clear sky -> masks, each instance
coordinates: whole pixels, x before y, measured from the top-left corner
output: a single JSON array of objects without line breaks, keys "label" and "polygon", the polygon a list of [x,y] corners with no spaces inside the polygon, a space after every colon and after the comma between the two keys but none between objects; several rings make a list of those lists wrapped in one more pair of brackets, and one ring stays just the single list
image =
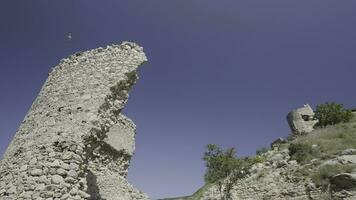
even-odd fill
[{"label": "clear sky", "polygon": [[[287,112],[309,102],[312,106],[329,100],[343,103],[348,107],[356,107],[356,1],[350,0],[193,0],[107,0],[103,1],[83,0],[1,0],[0,5],[0,155],[2,155],[44,82],[51,67],[55,66],[60,59],[76,52],[127,40],[136,42],[143,46],[150,62],[140,69],[140,79],[132,92],[124,113],[135,121],[138,127],[136,144],[137,148],[129,174],[129,181],[153,198],[188,195],[203,185],[204,164],[201,159],[205,144],[215,143],[224,147],[236,147],[239,156],[252,155],[258,149],[269,144],[278,137],[286,137],[290,132],[285,119]],[[71,31],[73,38],[70,42],[66,37]]]}]

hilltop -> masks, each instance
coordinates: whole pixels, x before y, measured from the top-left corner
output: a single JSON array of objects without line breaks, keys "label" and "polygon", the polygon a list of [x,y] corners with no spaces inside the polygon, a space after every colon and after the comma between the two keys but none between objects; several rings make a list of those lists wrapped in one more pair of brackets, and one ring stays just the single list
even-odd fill
[{"label": "hilltop", "polygon": [[215,183],[211,184],[207,184],[201,188],[191,196],[166,199],[164,200],[215,200],[226,199],[225,192],[228,185],[232,183],[229,199],[260,200],[270,199],[277,200],[283,200],[287,199],[296,200],[318,200],[339,199],[350,200],[356,198],[356,119],[354,116],[350,122],[333,125],[314,129],[309,132],[293,136],[287,139],[280,138],[271,144],[271,148],[265,148],[256,152],[256,156],[245,158],[246,162],[253,162],[244,176],[233,183],[231,176],[221,181],[222,184]]}]

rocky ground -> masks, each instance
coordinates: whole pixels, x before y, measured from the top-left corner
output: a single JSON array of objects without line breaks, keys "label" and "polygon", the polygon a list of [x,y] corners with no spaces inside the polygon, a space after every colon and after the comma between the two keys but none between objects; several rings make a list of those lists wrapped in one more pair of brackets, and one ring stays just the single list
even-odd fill
[{"label": "rocky ground", "polygon": [[[293,200],[326,200],[331,199],[356,200],[356,122],[355,117],[351,122],[314,130],[314,132],[287,140],[280,139],[269,149],[255,156],[261,161],[253,165],[246,173],[245,177],[239,179],[234,183],[230,193],[231,199],[236,200],[240,199],[247,200],[284,200],[288,199]],[[224,194],[224,183],[221,189],[218,184],[211,184],[203,187],[193,195],[188,197],[176,198],[175,200],[181,199],[190,200],[220,200]],[[224,182],[225,184],[230,181],[228,177]],[[293,145],[301,148],[293,149]]]}]

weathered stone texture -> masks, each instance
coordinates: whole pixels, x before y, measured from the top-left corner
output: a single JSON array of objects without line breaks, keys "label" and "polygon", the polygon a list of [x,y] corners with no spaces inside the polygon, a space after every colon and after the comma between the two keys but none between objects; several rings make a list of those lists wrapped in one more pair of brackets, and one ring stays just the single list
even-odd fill
[{"label": "weathered stone texture", "polygon": [[66,59],[61,60],[58,66],[53,69],[43,87],[8,148],[0,165],[0,200],[25,199],[51,199],[55,200],[76,199],[101,199],[112,200],[135,199],[149,199],[146,195],[133,188],[126,180],[129,163],[135,148],[135,125],[131,120],[120,113],[128,98],[128,92],[137,79],[136,69],[147,60],[142,48],[135,43],[125,42],[120,45],[114,45],[75,54]]},{"label": "weathered stone texture", "polygon": [[306,104],[301,108],[299,108],[290,112],[287,116],[287,120],[290,127],[293,133],[293,134],[298,135],[302,134],[309,133],[314,130],[314,125],[319,121],[315,119],[314,118],[314,112],[310,106],[311,105]]}]

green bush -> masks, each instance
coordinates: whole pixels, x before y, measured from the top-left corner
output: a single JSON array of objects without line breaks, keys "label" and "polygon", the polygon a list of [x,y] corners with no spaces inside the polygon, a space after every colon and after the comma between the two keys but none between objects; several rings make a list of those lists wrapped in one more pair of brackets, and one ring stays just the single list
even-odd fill
[{"label": "green bush", "polygon": [[205,180],[206,183],[213,183],[217,181],[225,178],[232,174],[235,178],[240,178],[244,177],[251,166],[257,163],[265,162],[265,158],[261,156],[249,157],[239,158],[236,156],[236,152],[234,148],[229,148],[225,150],[221,149],[221,148],[214,144],[208,144],[206,147],[206,151],[204,154],[203,159],[206,163],[206,167]]},{"label": "green bush", "polygon": [[204,177],[206,184],[211,184],[213,183],[217,185],[219,189],[221,195],[221,199],[231,199],[231,191],[235,183],[240,179],[246,176],[248,170],[253,164],[263,162],[265,161],[265,158],[260,156],[250,157],[246,157],[241,159],[237,158],[235,148],[229,148],[224,150],[214,144],[208,144],[206,147],[206,151],[202,159],[206,162],[206,172]]},{"label": "green bush", "polygon": [[329,103],[327,101],[325,104],[321,104],[316,107],[315,116],[315,118],[319,120],[319,121],[316,125],[316,127],[324,127],[328,125],[334,125],[343,122],[349,122],[353,116],[352,112],[351,111],[344,108],[342,104],[338,104],[334,102]]},{"label": "green bush", "polygon": [[206,147],[206,151],[204,154],[203,159],[206,163],[207,170],[204,178],[206,183],[213,183],[228,176],[232,173],[234,169],[237,169],[240,164],[240,163],[236,156],[236,152],[234,148],[231,148],[224,150],[214,144],[208,144]]},{"label": "green bush", "polygon": [[[240,173],[242,168],[242,164],[241,160],[236,157],[236,152],[234,148],[229,148],[225,150],[222,149],[216,145],[212,144],[208,144],[206,147],[206,151],[204,154],[203,159],[206,163],[207,170],[204,177],[206,184],[217,183],[220,193],[222,199],[230,199],[231,195],[231,190],[234,184],[244,173]],[[226,180],[224,179],[229,178]]]},{"label": "green bush", "polygon": [[308,162],[314,158],[319,154],[318,150],[311,148],[313,147],[309,144],[303,143],[291,143],[289,147],[289,154],[292,160],[296,160],[299,163],[304,164]]},{"label": "green bush", "polygon": [[348,165],[336,164],[334,165],[325,165],[318,168],[311,176],[312,181],[316,184],[316,186],[326,189],[330,183],[330,182],[329,178],[334,175],[342,173],[351,173],[356,167],[355,165]]}]

